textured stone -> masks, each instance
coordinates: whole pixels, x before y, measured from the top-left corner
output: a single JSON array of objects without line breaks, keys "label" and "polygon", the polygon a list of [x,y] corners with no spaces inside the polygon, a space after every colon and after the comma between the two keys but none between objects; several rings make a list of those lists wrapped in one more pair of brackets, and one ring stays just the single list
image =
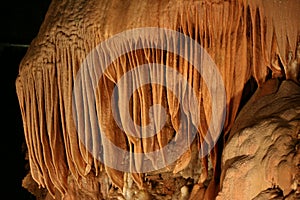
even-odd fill
[{"label": "textured stone", "polygon": [[[283,197],[295,192],[300,193],[299,183],[300,179],[300,153],[299,149],[300,135],[300,87],[294,81],[283,81],[280,85],[278,80],[271,80],[256,91],[256,92],[240,112],[229,135],[230,139],[225,146],[222,159],[222,171],[221,190],[217,198],[218,200],[225,199],[272,199],[276,197]],[[269,87],[275,89],[270,93]]]},{"label": "textured stone", "polygon": [[[288,56],[296,54],[297,43],[300,24],[300,7],[297,0],[281,1],[277,0],[263,1],[234,0],[230,1],[217,0],[185,1],[172,0],[168,1],[108,0],[99,1],[95,0],[53,0],[38,34],[31,44],[20,65],[19,74],[16,80],[16,88],[23,120],[25,138],[28,151],[31,177],[40,187],[46,188],[52,197],[61,198],[124,198],[124,188],[128,188],[126,180],[133,180],[131,189],[144,191],[149,182],[166,182],[164,186],[157,187],[154,193],[170,197],[183,195],[180,188],[188,187],[192,195],[200,193],[207,199],[213,199],[218,192],[221,169],[221,156],[223,145],[243,103],[248,80],[254,80],[259,87],[270,77],[298,81],[298,61]],[[192,84],[200,104],[200,113],[191,105],[185,105],[185,115],[200,115],[201,125],[197,126],[191,121],[187,122],[198,132],[194,144],[176,163],[150,175],[157,180],[145,181],[147,174],[130,173],[131,179],[125,179],[126,173],[105,166],[86,149],[86,145],[79,138],[73,117],[72,102],[73,85],[78,71],[85,58],[97,45],[118,33],[129,29],[142,27],[159,27],[178,31],[194,39],[208,52],[221,73],[226,91],[226,111],[225,122],[219,142],[208,155],[201,159],[197,157],[202,146],[209,146],[210,142],[204,140],[212,114],[211,97],[206,85],[216,83],[213,78],[205,82],[192,65],[185,60],[171,53],[150,49],[145,49],[128,53],[113,63],[99,82],[99,93],[95,94],[96,100],[97,124],[89,118],[89,113],[82,113],[78,117],[82,118],[84,123],[77,125],[88,132],[99,126],[113,143],[123,149],[137,153],[146,153],[160,149],[172,139],[178,136],[179,122],[179,104],[172,92],[161,87],[150,85],[141,88],[134,94],[129,107],[134,122],[143,125],[149,123],[148,109],[154,104],[162,104],[166,109],[167,122],[165,126],[155,137],[136,140],[118,127],[113,118],[110,97],[114,87],[123,74],[140,64],[153,62],[170,66],[175,69]],[[97,134],[87,135],[85,136],[93,148],[92,152],[107,150]],[[290,181],[276,175],[276,183],[282,182],[282,186],[287,187]],[[136,168],[142,167],[142,163],[137,159],[131,158]],[[105,159],[124,160],[105,154]],[[83,96],[82,106],[86,106],[89,99]],[[255,148],[249,147],[247,154],[254,154]],[[82,94],[87,93],[89,88],[82,87]],[[241,162],[240,166],[247,170],[254,166],[244,166]],[[111,45],[110,49],[112,54],[118,50]],[[170,85],[177,80],[170,79],[166,81]],[[199,55],[193,55],[190,59],[199,59]],[[140,41],[128,41],[127,49],[131,43]],[[254,92],[250,90],[246,95],[250,96]],[[149,195],[141,191],[140,196]],[[253,139],[254,147],[259,148]],[[285,194],[289,189],[282,188]],[[123,122],[128,119],[120,117]],[[284,115],[294,115],[288,112]],[[186,129],[188,135],[191,129]],[[258,136],[257,141],[262,142]],[[92,77],[94,72],[89,72]]]}]

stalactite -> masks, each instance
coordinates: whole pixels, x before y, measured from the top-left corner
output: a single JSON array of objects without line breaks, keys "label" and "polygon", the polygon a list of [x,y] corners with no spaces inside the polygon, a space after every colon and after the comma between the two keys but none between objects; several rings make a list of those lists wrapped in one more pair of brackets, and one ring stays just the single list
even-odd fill
[{"label": "stalactite", "polygon": [[[164,106],[167,112],[166,125],[155,137],[144,139],[136,139],[119,128],[113,117],[110,98],[114,87],[124,74],[140,65],[155,62],[176,69],[193,87],[199,100],[201,125],[186,122],[198,131],[197,139],[199,150],[202,145],[210,145],[204,139],[207,133],[212,114],[211,97],[207,85],[201,76],[190,63],[177,55],[157,49],[144,49],[130,52],[122,56],[110,66],[98,83],[99,88],[96,101],[97,119],[90,118],[88,112],[78,114],[74,120],[72,101],[72,92],[77,73],[86,56],[99,44],[113,35],[132,28],[147,27],[160,27],[178,31],[197,41],[211,56],[219,70],[223,79],[226,91],[226,115],[222,138],[227,136],[237,115],[245,83],[253,76],[259,86],[266,81],[268,67],[275,76],[283,75],[278,63],[287,64],[285,59],[286,49],[293,50],[299,33],[299,4],[286,2],[285,9],[292,8],[292,12],[280,14],[285,18],[289,17],[293,26],[281,28],[284,24],[273,9],[272,5],[278,8],[277,4],[254,1],[239,0],[233,1],[148,1],[100,1],[61,1],[53,0],[38,35],[33,41],[20,65],[19,74],[16,81],[16,87],[23,121],[25,138],[28,149],[31,174],[34,180],[42,187],[46,187],[54,198],[57,189],[63,195],[68,193],[68,180],[70,176],[80,185],[88,173],[100,174],[103,169],[102,163],[91,154],[104,151],[104,159],[119,159],[106,154],[109,150],[102,140],[100,134],[91,130],[100,128],[112,142],[125,150],[137,153],[145,153],[160,149],[173,139],[179,130],[180,118],[179,103],[171,89],[176,90],[174,80],[161,76],[171,88],[170,90],[154,84],[147,85],[135,91],[128,106],[133,121],[141,126],[150,123],[148,114],[150,106],[157,104]],[[205,169],[199,182],[204,182],[208,177],[208,159],[211,159],[214,170],[219,163],[219,155],[223,149],[216,149],[207,157],[202,158],[202,167]],[[122,189],[124,185],[124,173],[106,166],[105,169],[113,184]],[[81,88],[83,96],[75,100],[79,107],[89,106],[90,97],[83,95],[90,92],[89,87],[82,83]],[[143,189],[143,173],[133,173],[131,178]],[[131,157],[133,168],[140,169],[144,164],[135,157]],[[184,114],[189,115],[194,112],[192,105],[185,105]],[[181,160],[174,171],[185,168],[189,163]],[[82,142],[75,127],[87,133],[83,142]],[[129,41],[125,49],[130,49],[132,44],[149,41]],[[152,78],[165,72],[161,71],[151,71]],[[182,98],[189,98],[188,90],[181,91]],[[190,60],[199,59],[200,54],[189,55]],[[94,80],[95,72],[87,70],[90,79]],[[129,86],[118,88],[118,92],[126,92]],[[134,80],[144,79],[140,74],[134,74]],[[119,120],[123,123],[128,119],[121,115]],[[154,117],[158,129],[159,117]],[[86,147],[90,145],[93,146],[92,153]],[[120,99],[118,109],[124,105]],[[175,44],[175,37],[168,42]],[[111,52],[118,51],[112,45]],[[190,46],[191,53],[197,47]],[[184,155],[180,159],[187,159]],[[152,160],[154,167],[156,161]],[[99,63],[88,63],[96,65]]]}]

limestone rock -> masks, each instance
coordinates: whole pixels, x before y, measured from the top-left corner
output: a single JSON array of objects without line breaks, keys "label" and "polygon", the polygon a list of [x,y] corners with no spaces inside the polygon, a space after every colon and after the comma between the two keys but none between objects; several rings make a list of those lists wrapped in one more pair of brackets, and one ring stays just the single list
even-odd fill
[{"label": "limestone rock", "polygon": [[[217,198],[218,200],[225,199],[282,199],[292,193],[300,193],[299,183],[300,179],[300,148],[300,87],[294,81],[284,81],[280,84],[275,80],[270,80],[258,90],[240,112],[229,135],[229,140],[225,146],[222,159],[222,171],[221,190]],[[269,88],[275,89],[270,92]]]},{"label": "limestone rock", "polygon": [[[221,156],[224,143],[240,109],[253,91],[247,84],[251,80],[260,87],[270,77],[297,80],[298,61],[294,63],[294,57],[290,58],[296,51],[300,26],[300,6],[297,0],[281,1],[277,0],[263,1],[234,0],[230,1],[220,0],[179,1],[175,0],[160,1],[120,0],[53,0],[38,34],[31,44],[21,63],[16,81],[16,89],[20,105],[32,179],[42,188],[46,188],[52,198],[95,198],[124,198],[124,191],[135,196],[132,192],[140,190],[139,196],[149,196],[144,191],[156,184],[156,189],[151,189],[157,196],[186,198],[187,195],[201,194],[206,199],[212,199],[218,194],[221,169]],[[103,56],[96,47],[115,35],[128,30],[146,27],[155,27],[179,32],[196,41],[195,45],[174,45],[172,49],[180,49],[184,52],[183,56],[201,63],[206,63],[201,54],[194,53],[198,43],[208,53],[216,65],[215,72],[219,71],[223,81],[216,81],[214,74],[205,80],[192,64],[182,57],[174,53],[155,48],[135,49],[119,57],[107,69],[99,81],[94,82],[98,69],[84,71],[86,78],[78,88],[79,93],[76,97],[76,107],[74,108],[73,93],[78,74],[83,64],[96,65],[113,57],[118,51],[131,48],[149,42],[138,37],[127,39],[124,46],[110,45],[106,47],[110,53]],[[154,63],[168,66],[177,71],[193,89],[199,104],[184,103],[182,108],[186,126],[180,126],[180,105],[172,90],[180,90],[181,99],[189,100],[191,97],[186,89],[178,87],[176,76],[165,78],[164,69],[154,70],[150,76],[134,75],[135,81],[118,89],[119,94],[126,94],[139,81],[161,77],[162,81],[172,88],[168,90],[156,84],[149,84],[136,90],[128,104],[124,104],[124,99],[119,99],[114,106],[110,98],[116,85],[123,75],[140,65]],[[150,174],[134,173],[146,166],[137,155],[158,151],[180,137],[180,128],[184,128],[184,133],[190,138],[192,132],[196,130],[196,136],[192,146],[176,161]],[[134,123],[143,126],[153,122],[153,127],[161,128],[155,136],[148,138],[135,137],[128,131],[123,131],[129,118],[122,114],[127,110]],[[225,109],[217,103],[217,111],[212,110],[212,102],[223,97],[212,99],[208,84],[218,91],[217,85],[222,82],[226,93]],[[220,126],[221,131],[207,131],[213,114],[226,112],[224,126]],[[100,159],[121,164],[130,160],[131,178],[127,178],[125,172],[103,164]],[[99,130],[114,144],[123,150],[129,152],[128,157],[112,155]],[[275,174],[265,180],[275,180],[286,194],[289,190],[291,180]],[[148,167],[156,169],[158,163],[165,163],[170,157],[163,153],[161,159],[147,159]],[[165,113],[156,111],[152,106],[157,104],[162,105],[165,109]],[[162,38],[165,44],[176,44],[176,37],[166,39]],[[202,147],[212,149],[208,155],[200,156]],[[295,125],[293,119],[281,117],[292,121],[285,122],[292,130]],[[216,146],[212,138],[212,134],[221,135]],[[201,124],[191,120],[188,116],[199,116]],[[271,185],[263,182],[264,188],[260,187],[251,195]],[[293,116],[291,109],[281,115]],[[166,123],[162,128],[157,125],[166,118]],[[86,109],[74,115],[74,110],[78,111],[79,107]],[[84,83],[94,84],[95,91]],[[127,180],[132,180],[132,187],[128,187]],[[282,166],[291,167],[288,160]],[[173,151],[181,151],[183,147],[179,146]],[[224,156],[226,160],[229,156],[226,149]],[[271,139],[265,144],[272,147]],[[119,124],[113,118],[118,115]],[[148,38],[157,38],[154,33]],[[87,60],[92,53],[94,59]],[[257,141],[262,143],[262,138],[258,137]],[[292,132],[288,139],[294,137]],[[205,64],[206,69],[211,69]],[[194,108],[199,105],[199,110]],[[253,151],[250,147],[249,154]]]}]

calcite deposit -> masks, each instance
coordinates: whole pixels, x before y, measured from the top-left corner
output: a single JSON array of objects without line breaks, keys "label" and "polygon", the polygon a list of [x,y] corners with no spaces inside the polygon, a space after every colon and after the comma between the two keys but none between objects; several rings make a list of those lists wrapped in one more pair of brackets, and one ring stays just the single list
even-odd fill
[{"label": "calcite deposit", "polygon": [[230,139],[224,148],[222,159],[221,191],[216,199],[271,199],[277,197],[277,199],[288,199],[287,196],[297,195],[299,199],[300,168],[300,153],[299,151],[300,123],[299,119],[300,115],[300,87],[294,81],[283,81],[281,84],[278,80],[274,79],[268,81],[260,88],[255,93],[239,114],[235,122],[229,135]]},{"label": "calcite deposit", "polygon": [[[252,0],[204,0],[194,1],[168,0],[164,1],[112,0],[53,0],[38,33],[20,64],[16,87],[24,127],[30,172],[23,182],[23,186],[40,198],[71,199],[214,199],[251,199],[278,192],[282,196],[296,195],[298,191],[298,173],[299,95],[299,84],[300,42],[300,5],[298,0],[270,0],[266,1]],[[165,73],[165,68],[154,68],[148,76],[143,73],[133,73],[128,84],[116,88],[118,95],[125,97],[140,82],[159,79],[170,88],[151,82],[136,89],[127,103],[123,97],[111,102],[114,89],[124,75],[141,65],[154,63],[177,71],[194,90],[187,90],[178,81],[176,74]],[[186,149],[179,146],[173,152],[184,151],[176,161],[169,163],[171,153],[162,152],[157,160],[148,155],[152,152],[156,152],[174,141],[180,141],[183,133],[189,138],[193,137],[196,132],[194,139]],[[153,33],[146,39],[133,34],[121,38],[123,47],[118,43],[100,46],[122,32],[145,27],[159,28],[166,31],[159,37]],[[183,54],[179,55],[161,47],[134,49],[140,45],[148,45],[157,38],[173,49],[179,49]],[[151,137],[140,137],[144,132],[128,126],[129,118],[140,127],[152,124],[151,129],[158,133]],[[214,72],[205,78],[201,73],[211,67],[197,48],[200,44],[215,65]],[[167,37],[170,29],[191,38],[196,43],[178,44],[177,37]],[[113,154],[109,142],[129,153],[127,157]],[[216,114],[224,115],[224,122],[210,129],[210,124]],[[130,162],[130,171],[117,169],[104,163],[113,162],[121,167],[124,162]],[[107,66],[101,65],[121,51],[126,53],[119,56]],[[154,110],[156,104],[163,106],[165,112]],[[197,100],[197,104],[190,103],[192,91]],[[193,63],[203,63],[200,72]],[[100,67],[81,70],[84,65]],[[97,77],[98,70],[105,68],[101,77]],[[140,158],[141,154],[146,156],[148,164]],[[212,104],[224,98],[224,104]],[[270,87],[260,97],[259,94],[266,87]],[[80,73],[84,73],[84,79],[77,79]],[[269,79],[278,80],[266,86]],[[212,149],[206,156],[203,149]],[[146,167],[156,170],[141,171]],[[218,72],[222,80],[215,79]],[[179,97],[173,94],[179,89]],[[165,125],[159,125],[165,118]],[[105,49],[110,53],[101,54]],[[244,105],[253,94],[251,101]],[[165,167],[158,167],[162,162]]]}]

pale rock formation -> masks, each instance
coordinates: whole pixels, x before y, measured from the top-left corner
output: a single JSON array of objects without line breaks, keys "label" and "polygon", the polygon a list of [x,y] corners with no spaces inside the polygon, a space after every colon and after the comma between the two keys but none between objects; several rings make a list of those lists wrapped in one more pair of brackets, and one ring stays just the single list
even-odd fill
[{"label": "pale rock formation", "polygon": [[292,81],[284,81],[280,84],[278,80],[270,80],[260,87],[240,112],[235,122],[229,135],[229,140],[224,148],[222,162],[221,190],[217,198],[218,200],[227,199],[280,199],[293,193],[300,193],[300,92],[300,86]]}]

